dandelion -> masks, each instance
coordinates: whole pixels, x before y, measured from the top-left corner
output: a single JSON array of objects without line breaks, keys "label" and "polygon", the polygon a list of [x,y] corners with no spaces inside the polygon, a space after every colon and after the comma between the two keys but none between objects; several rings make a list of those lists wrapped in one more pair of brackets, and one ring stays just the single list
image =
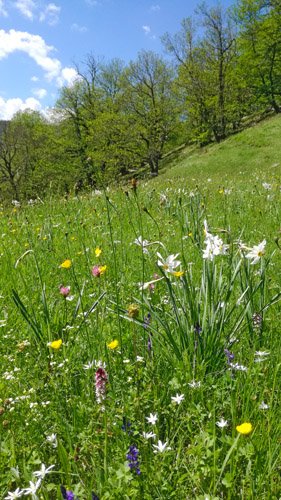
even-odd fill
[{"label": "dandelion", "polygon": [[163,441],[159,440],[157,445],[152,445],[154,449],[154,453],[158,453],[159,452],[161,453],[165,451],[171,450],[171,447],[167,446],[168,442],[163,443],[161,442]]},{"label": "dandelion", "polygon": [[95,374],[95,389],[96,397],[98,404],[101,404],[104,399],[105,399],[106,395],[106,386],[108,382],[108,375],[104,368],[103,367],[99,367]]},{"label": "dandelion", "polygon": [[62,339],[59,339],[48,343],[47,345],[52,348],[52,349],[57,350],[61,347],[62,343]]},{"label": "dandelion", "polygon": [[151,425],[155,425],[157,420],[158,420],[158,417],[156,413],[155,415],[153,414],[151,412],[149,417],[146,417],[146,419]]},{"label": "dandelion", "polygon": [[129,452],[127,453],[126,457],[128,461],[128,465],[131,471],[135,471],[137,475],[140,475],[139,461],[138,457],[139,455],[139,451],[135,445],[131,445],[129,448]]},{"label": "dandelion", "polygon": [[171,398],[172,402],[178,404],[178,405],[183,401],[185,396],[183,395],[185,394],[178,395],[180,394],[176,394],[176,396],[172,397]]},{"label": "dandelion", "polygon": [[65,286],[61,285],[59,289],[60,294],[65,298],[68,297],[68,296],[70,292],[70,286]]},{"label": "dandelion", "polygon": [[252,423],[246,422],[240,425],[236,426],[236,429],[239,433],[243,435],[247,435],[251,433],[253,429]]},{"label": "dandelion", "polygon": [[94,265],[92,269],[92,275],[95,277],[99,277],[103,275],[106,271],[107,267],[106,265]]},{"label": "dandelion", "polygon": [[66,259],[66,261],[65,259],[59,267],[64,268],[62,269],[67,269],[71,268],[72,264],[72,261],[70,259]]},{"label": "dandelion", "polygon": [[95,250],[95,256],[98,257],[101,255],[102,251],[100,247],[97,247]]},{"label": "dandelion", "polygon": [[265,250],[266,242],[265,238],[262,242],[257,245],[256,245],[249,249],[250,250],[249,253],[244,256],[248,259],[251,259],[251,265],[253,265],[260,261],[261,257],[263,257],[265,254]]},{"label": "dandelion", "polygon": [[116,349],[119,345],[119,344],[118,340],[115,340],[111,341],[111,342],[107,344],[107,347],[112,350]]}]

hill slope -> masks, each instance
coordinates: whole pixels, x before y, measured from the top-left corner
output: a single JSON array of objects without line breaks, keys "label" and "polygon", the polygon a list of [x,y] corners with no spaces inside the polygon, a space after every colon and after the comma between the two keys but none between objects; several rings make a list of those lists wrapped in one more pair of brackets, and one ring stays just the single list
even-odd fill
[{"label": "hill slope", "polygon": [[213,181],[221,185],[227,184],[235,179],[236,183],[239,179],[243,182],[248,181],[250,175],[254,181],[255,176],[263,176],[269,182],[280,180],[281,168],[281,116],[276,116],[247,129],[240,133],[231,137],[219,144],[213,144],[199,150],[195,148],[188,148],[163,161],[163,166],[160,177],[155,182],[163,182],[163,174],[172,180],[187,178],[192,183],[196,182],[200,184],[206,182],[207,178],[211,176]]}]

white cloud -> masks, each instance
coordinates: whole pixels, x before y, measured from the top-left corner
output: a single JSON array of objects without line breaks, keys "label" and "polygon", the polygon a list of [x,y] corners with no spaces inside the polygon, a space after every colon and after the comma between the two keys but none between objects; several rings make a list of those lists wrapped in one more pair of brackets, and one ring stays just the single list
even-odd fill
[{"label": "white cloud", "polygon": [[41,104],[36,98],[30,97],[25,100],[18,98],[14,98],[6,100],[0,97],[0,119],[5,120],[10,120],[15,113],[19,111],[23,111],[29,109],[36,111],[41,111]]},{"label": "white cloud", "polygon": [[7,17],[8,15],[7,11],[5,9],[4,1],[2,0],[0,0],[0,16]]},{"label": "white cloud", "polygon": [[153,13],[154,12],[160,11],[160,6],[157,4],[153,5],[151,5],[150,9]]},{"label": "white cloud", "polygon": [[143,26],[142,27],[143,31],[144,30],[145,35],[149,35],[151,31],[151,28],[149,26],[145,25]]},{"label": "white cloud", "polygon": [[40,80],[39,79],[37,76],[32,76],[31,79],[32,82],[36,82]]},{"label": "white cloud", "polygon": [[45,8],[39,15],[39,19],[41,22],[45,21],[51,26],[53,26],[57,24],[59,20],[60,10],[61,12],[61,7],[53,3],[49,3]]},{"label": "white cloud", "polygon": [[73,85],[76,80],[78,79],[78,75],[76,70],[74,68],[70,67],[66,67],[62,68],[60,76],[57,79],[57,83],[59,86],[63,86],[64,85],[69,86]]},{"label": "white cloud", "polygon": [[35,2],[32,0],[17,0],[14,5],[20,12],[22,15],[30,20],[33,20],[34,16],[34,11],[36,7],[36,6]]},{"label": "white cloud", "polygon": [[75,69],[67,67],[63,68],[60,61],[56,58],[49,57],[49,53],[53,51],[54,47],[47,45],[42,37],[38,35],[34,35],[27,32],[16,31],[12,29],[7,32],[4,30],[0,30],[0,60],[6,57],[10,54],[16,51],[20,51],[24,52],[36,62],[38,66],[42,68],[45,74],[46,79],[51,82],[51,81],[55,80],[59,86],[66,84],[69,85],[73,82],[77,74]]},{"label": "white cloud", "polygon": [[39,99],[44,99],[42,98],[46,97],[47,93],[46,89],[43,88],[33,89],[33,94]]},{"label": "white cloud", "polygon": [[74,31],[81,33],[84,33],[88,31],[87,27],[78,25],[77,23],[73,23],[71,26],[71,30]]}]

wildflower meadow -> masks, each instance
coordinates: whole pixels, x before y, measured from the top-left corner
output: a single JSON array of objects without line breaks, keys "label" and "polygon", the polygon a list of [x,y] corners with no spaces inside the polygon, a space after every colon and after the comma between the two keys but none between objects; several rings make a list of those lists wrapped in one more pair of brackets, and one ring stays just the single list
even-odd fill
[{"label": "wildflower meadow", "polygon": [[262,165],[245,177],[237,172],[223,177],[213,171],[163,175],[149,181],[127,182],[124,186],[61,199],[52,198],[1,209],[0,288],[1,313],[0,448],[0,499],[123,499],[175,499],[280,499],[280,407],[278,403],[280,383],[280,263],[281,251],[280,214],[280,168],[264,170]]}]

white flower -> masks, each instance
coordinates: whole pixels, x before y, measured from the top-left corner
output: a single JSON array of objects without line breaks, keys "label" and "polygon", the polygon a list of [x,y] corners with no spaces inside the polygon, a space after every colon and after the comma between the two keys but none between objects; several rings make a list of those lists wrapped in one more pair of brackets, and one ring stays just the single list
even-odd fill
[{"label": "white flower", "polygon": [[84,370],[88,370],[94,367],[92,366],[95,366],[95,361],[89,361],[88,363],[83,365]]},{"label": "white flower", "polygon": [[262,242],[257,245],[256,245],[249,249],[250,251],[245,257],[252,260],[251,263],[251,265],[253,265],[257,263],[265,254],[266,239],[265,241],[265,238]]},{"label": "white flower", "polygon": [[8,492],[8,494],[5,498],[5,500],[13,500],[19,498],[24,494],[24,490],[20,490],[18,487],[14,492]]},{"label": "white flower", "polygon": [[216,423],[216,424],[219,428],[223,428],[227,426],[228,425],[228,421],[223,419],[222,417],[219,422],[218,420]]},{"label": "white flower", "polygon": [[201,386],[201,382],[199,381],[197,382],[193,380],[192,382],[188,383],[188,385],[192,388],[199,388]]},{"label": "white flower", "polygon": [[206,233],[205,243],[206,247],[203,251],[203,259],[207,259],[208,260],[213,261],[215,256],[221,255],[225,255],[226,254],[228,249],[228,245],[224,244],[222,239],[207,232]]},{"label": "white flower", "polygon": [[267,356],[271,353],[268,351],[256,351],[255,353],[255,357],[256,356],[260,357]]},{"label": "white flower", "polygon": [[38,498],[36,494],[36,493],[39,488],[41,484],[41,479],[38,479],[36,483],[29,481],[29,483],[30,487],[23,490],[25,495],[31,495],[31,497],[33,500],[37,500]]},{"label": "white flower", "polygon": [[181,263],[179,260],[176,260],[179,254],[172,254],[167,257],[165,261],[164,259],[158,251],[157,253],[158,259],[158,263],[157,263],[159,267],[163,267],[164,270],[168,273],[173,273],[175,270]]},{"label": "white flower", "polygon": [[138,285],[140,290],[145,290],[155,283],[164,279],[165,278],[161,277],[160,278],[147,282],[143,283],[139,283]]},{"label": "white flower", "polygon": [[140,356],[136,356],[136,361],[139,362],[144,362],[144,358]]},{"label": "white flower", "polygon": [[264,410],[269,409],[269,405],[267,405],[263,400],[259,406],[259,409]]},{"label": "white flower", "polygon": [[134,240],[134,243],[137,245],[142,247],[143,253],[147,254],[149,253],[146,247],[149,246],[149,241],[144,239],[143,241],[142,236],[140,236]]},{"label": "white flower", "polygon": [[176,396],[172,397],[171,398],[172,402],[173,402],[179,405],[184,399],[185,395],[184,397],[184,394],[179,395],[177,392]]},{"label": "white flower", "polygon": [[158,418],[157,414],[153,415],[151,412],[149,417],[146,417],[146,419],[150,424],[155,425],[155,424],[158,419]]},{"label": "white flower", "polygon": [[54,433],[46,437],[46,439],[55,449],[57,446],[57,438],[56,433],[55,435]]},{"label": "white flower", "polygon": [[160,440],[158,440],[158,444],[156,445],[152,445],[154,449],[154,453],[158,453],[159,452],[161,453],[168,450],[172,450],[170,449],[172,448],[167,446],[168,442],[162,443],[162,441]]},{"label": "white flower", "polygon": [[239,365],[238,363],[229,363],[229,366],[234,369],[238,371],[246,371],[249,369],[243,365]]},{"label": "white flower", "polygon": [[145,439],[151,439],[149,438],[154,439],[156,436],[156,434],[152,432],[147,432],[149,433],[143,432],[142,434]]},{"label": "white flower", "polygon": [[262,186],[265,188],[263,189],[270,190],[272,189],[272,185],[268,183],[264,182],[263,181]]},{"label": "white flower", "polygon": [[47,468],[46,468],[45,464],[42,463],[41,465],[41,469],[39,471],[35,471],[33,474],[33,475],[41,480],[45,478],[46,475],[50,473],[51,469],[52,469],[56,466],[54,465],[52,465]]}]

